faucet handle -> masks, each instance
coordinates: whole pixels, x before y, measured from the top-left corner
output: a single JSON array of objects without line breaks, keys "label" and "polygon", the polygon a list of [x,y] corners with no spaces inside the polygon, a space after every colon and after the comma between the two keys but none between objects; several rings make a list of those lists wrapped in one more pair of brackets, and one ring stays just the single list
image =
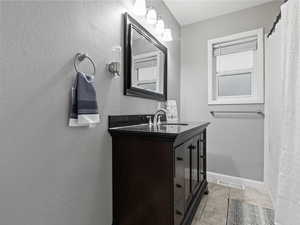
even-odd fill
[{"label": "faucet handle", "polygon": [[161,118],[163,115],[164,114],[160,114],[158,115],[158,119],[157,123],[158,125],[161,124]]},{"label": "faucet handle", "polygon": [[146,118],[148,119],[148,125],[151,126],[153,125],[152,121],[151,116],[147,116]]}]

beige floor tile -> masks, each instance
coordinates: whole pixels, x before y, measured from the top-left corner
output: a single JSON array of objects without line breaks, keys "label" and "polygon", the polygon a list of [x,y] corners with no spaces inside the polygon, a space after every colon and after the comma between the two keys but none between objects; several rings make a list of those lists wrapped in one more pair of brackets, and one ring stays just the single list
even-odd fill
[{"label": "beige floor tile", "polygon": [[229,197],[230,192],[230,188],[228,187],[223,186],[221,185],[210,183],[208,187],[209,191],[209,198],[217,198],[228,199]]},{"label": "beige floor tile", "polygon": [[233,199],[237,199],[242,200],[250,204],[258,205],[259,206],[269,208],[273,208],[271,200],[268,194],[262,192],[256,189],[252,188],[247,188],[244,190],[230,188],[230,198]]},{"label": "beige floor tile", "polygon": [[200,220],[195,218],[194,217],[192,224],[190,225],[199,225],[200,224]]},{"label": "beige floor tile", "polygon": [[206,195],[204,195],[200,203],[196,213],[195,212],[194,220],[197,221],[195,220],[200,220],[202,215],[203,215],[203,212],[206,206],[208,200],[208,196]]},{"label": "beige floor tile", "polygon": [[208,198],[208,200],[205,208],[204,208],[202,216],[200,218],[200,224],[216,224],[221,225],[226,224],[226,218],[227,214],[228,200],[224,199]]},{"label": "beige floor tile", "polygon": [[209,195],[205,198],[207,198],[207,201],[205,207],[202,211],[204,211],[196,218],[195,219],[195,225],[225,225],[226,223],[227,210],[228,204],[228,200],[230,189],[227,187],[222,186],[217,184],[209,184]]}]

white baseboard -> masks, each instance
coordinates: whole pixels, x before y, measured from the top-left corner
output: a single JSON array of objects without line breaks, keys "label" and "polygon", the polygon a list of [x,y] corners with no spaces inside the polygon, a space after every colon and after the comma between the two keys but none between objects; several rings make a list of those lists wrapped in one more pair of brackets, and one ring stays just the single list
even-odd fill
[{"label": "white baseboard", "polygon": [[[276,205],[276,202],[275,197],[272,193],[271,188],[267,183],[265,185],[268,193],[270,197],[272,204],[275,208]],[[276,223],[275,225],[277,225]]]},{"label": "white baseboard", "polygon": [[265,193],[269,193],[269,191],[264,182],[257,181],[249,179],[239,177],[235,177],[227,175],[211,172],[207,172],[207,178],[208,182],[217,183],[226,186],[243,189],[246,187],[251,187],[256,189]]}]

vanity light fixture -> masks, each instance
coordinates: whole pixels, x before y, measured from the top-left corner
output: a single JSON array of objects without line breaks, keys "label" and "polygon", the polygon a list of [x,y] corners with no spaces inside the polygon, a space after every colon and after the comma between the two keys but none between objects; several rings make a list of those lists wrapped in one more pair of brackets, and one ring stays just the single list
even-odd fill
[{"label": "vanity light fixture", "polygon": [[155,30],[156,34],[161,35],[164,33],[164,25],[165,27],[164,22],[160,17],[157,22]]},{"label": "vanity light fixture", "polygon": [[163,37],[163,41],[168,42],[172,41],[173,40],[172,33],[171,29],[168,28],[164,30]]},{"label": "vanity light fixture", "polygon": [[133,10],[135,14],[139,16],[143,16],[145,15],[147,11],[146,6],[146,0],[135,0],[134,7],[135,8]]},{"label": "vanity light fixture", "polygon": [[154,8],[150,8],[148,11],[147,16],[146,14],[146,19],[149,24],[153,25],[157,23],[157,14],[155,9]]}]

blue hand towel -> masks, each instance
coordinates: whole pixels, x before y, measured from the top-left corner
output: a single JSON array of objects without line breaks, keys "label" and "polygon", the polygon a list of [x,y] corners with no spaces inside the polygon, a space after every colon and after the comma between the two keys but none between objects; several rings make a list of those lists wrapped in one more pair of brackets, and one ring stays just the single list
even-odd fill
[{"label": "blue hand towel", "polygon": [[78,72],[75,80],[72,86],[71,97],[71,105],[69,123],[69,127],[88,126],[92,127],[100,122],[100,117],[98,112],[98,108],[96,96],[96,91],[95,87],[94,76],[85,74],[80,72]]}]

